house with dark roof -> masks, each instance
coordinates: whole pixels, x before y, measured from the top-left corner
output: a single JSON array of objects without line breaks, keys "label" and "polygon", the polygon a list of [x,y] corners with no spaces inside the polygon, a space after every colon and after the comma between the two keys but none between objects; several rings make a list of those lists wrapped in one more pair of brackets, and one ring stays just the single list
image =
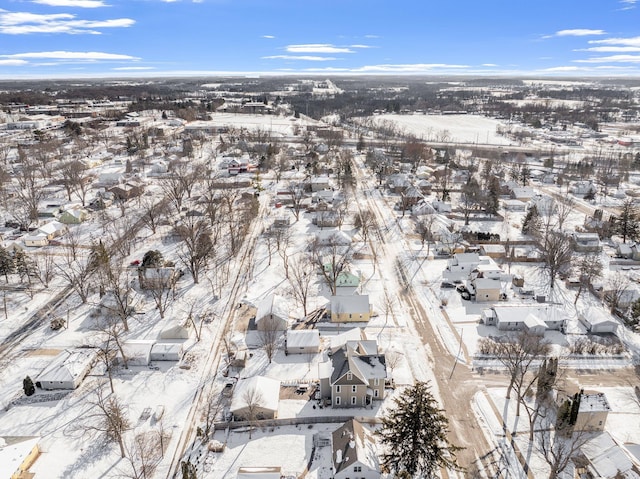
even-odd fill
[{"label": "house with dark roof", "polygon": [[380,467],[373,433],[355,419],[351,419],[332,433],[332,450],[333,478],[338,479],[376,479],[380,478]]},{"label": "house with dark roof", "polygon": [[348,341],[345,346],[333,353],[330,360],[330,367],[324,368],[325,374],[324,382],[321,374],[321,396],[331,399],[333,407],[364,407],[370,404],[374,400],[383,400],[386,374],[386,365],[385,356],[377,352],[377,345],[373,351],[370,344],[360,344],[360,341]]}]

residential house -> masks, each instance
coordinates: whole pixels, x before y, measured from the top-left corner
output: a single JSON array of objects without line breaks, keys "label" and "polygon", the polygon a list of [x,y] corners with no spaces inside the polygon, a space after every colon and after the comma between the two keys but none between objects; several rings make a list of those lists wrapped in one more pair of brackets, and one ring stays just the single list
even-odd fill
[{"label": "residential house", "polygon": [[504,245],[500,244],[484,244],[480,246],[480,255],[487,256],[494,260],[504,258],[506,255],[506,249]]},{"label": "residential house", "polygon": [[473,270],[481,263],[489,264],[491,258],[482,257],[477,253],[457,253],[447,261],[447,265],[443,273],[443,277],[448,280],[455,280],[468,278]]},{"label": "residential house", "polygon": [[360,277],[350,272],[346,271],[341,271],[336,279],[336,295],[350,295],[354,294],[359,286],[360,282]]},{"label": "residential house", "polygon": [[285,338],[285,354],[317,354],[320,350],[320,334],[318,330],[314,329],[308,330],[287,330]]},{"label": "residential house", "polygon": [[316,239],[317,243],[321,246],[346,246],[350,245],[352,240],[350,236],[343,231],[337,230],[321,230],[316,233]]},{"label": "residential house", "polygon": [[67,225],[72,224],[79,224],[83,222],[88,218],[88,214],[87,210],[81,209],[67,209],[61,213],[61,214],[58,218],[59,222]]},{"label": "residential house", "polygon": [[502,201],[502,206],[506,211],[523,212],[526,210],[526,203],[518,199],[506,199]]},{"label": "residential house", "polygon": [[[278,413],[280,386],[280,381],[270,378],[262,376],[255,376],[245,379],[240,379],[235,387],[232,400],[230,407],[230,411],[235,419],[239,420],[268,419],[273,419],[277,418]],[[255,404],[247,404],[252,402],[251,399],[256,399]]]},{"label": "residential house", "polygon": [[501,281],[498,279],[482,278],[478,277],[471,282],[475,290],[475,300],[478,302],[496,302],[500,300],[501,286]]},{"label": "residential house", "polygon": [[523,187],[513,187],[511,190],[511,198],[525,202],[529,201],[536,195],[534,188],[525,186]]},{"label": "residential house", "polygon": [[547,329],[564,331],[566,323],[566,318],[560,310],[552,305],[542,305],[538,306],[498,306],[483,310],[481,314],[481,322],[489,326],[496,326],[498,330],[505,331],[527,331],[537,334],[544,333]]},{"label": "residential house", "polygon": [[574,428],[575,431],[604,431],[607,418],[611,408],[604,393],[592,392],[586,392],[582,389],[575,399],[579,401],[578,411]]},{"label": "residential house", "polygon": [[368,295],[337,296],[331,296],[329,305],[330,317],[331,322],[368,322],[371,316],[372,311]]},{"label": "residential house", "polygon": [[181,361],[183,354],[183,341],[163,341],[154,343],[150,352],[150,361]]},{"label": "residential house", "polygon": [[67,226],[59,221],[54,220],[45,224],[41,226],[36,230],[36,234],[41,234],[46,236],[48,240],[52,240],[63,235],[67,230]]},{"label": "residential house", "polygon": [[569,192],[577,196],[584,196],[597,193],[597,189],[596,185],[591,181],[578,181],[574,183],[569,187]]},{"label": "residential house", "polygon": [[326,207],[319,206],[311,222],[321,228],[330,227],[335,227],[339,225],[342,215],[338,211],[331,209],[327,208],[326,204],[322,204]]},{"label": "residential house", "polygon": [[620,311],[624,311],[632,306],[634,302],[640,298],[640,291],[633,286],[629,286],[617,291],[615,290],[604,290],[603,296],[605,301],[610,305],[615,297],[616,309]]},{"label": "residential house", "polygon": [[319,176],[314,176],[311,180],[311,191],[314,192],[331,189],[331,181],[329,177],[325,175],[321,175]]},{"label": "residential house", "polygon": [[571,240],[574,251],[581,253],[601,252],[602,248],[599,236],[597,233],[581,233],[575,232],[571,234]]},{"label": "residential house", "polygon": [[413,186],[408,186],[404,191],[400,193],[402,197],[402,201],[401,201],[403,208],[409,208],[419,203],[424,197],[424,195],[417,188]]},{"label": "residential house", "polygon": [[124,183],[113,186],[107,189],[108,192],[113,194],[116,199],[121,200],[127,200],[136,197],[140,196],[144,191],[144,184],[141,182],[132,180]]},{"label": "residential house", "polygon": [[[601,478],[634,479],[640,479],[640,461],[637,454],[638,446],[635,444],[621,444],[613,438],[609,432],[604,432],[583,443],[585,444],[580,447],[580,464],[587,471],[580,477]],[[633,450],[637,451],[635,455],[631,452]]]},{"label": "residential house", "polygon": [[0,437],[0,476],[4,479],[24,479],[33,477],[33,474],[29,473],[29,469],[33,465],[40,455],[39,443],[40,437],[18,437]]},{"label": "residential house", "polygon": [[93,366],[97,357],[97,351],[92,348],[79,348],[62,351],[51,362],[37,377],[35,382],[36,386],[46,390],[61,389],[76,389],[81,383]]},{"label": "residential house", "polygon": [[177,277],[177,273],[174,267],[140,267],[138,270],[138,278],[141,289],[168,289],[172,287]]},{"label": "residential house", "polygon": [[619,324],[618,322],[611,317],[611,315],[605,313],[597,308],[589,308],[578,313],[578,319],[586,328],[587,332],[595,334],[604,333],[615,333]]},{"label": "residential house", "polygon": [[273,294],[269,294],[258,303],[255,319],[255,323],[258,330],[273,330],[284,331],[288,328],[289,314],[289,305],[286,298]]},{"label": "residential house", "polygon": [[535,206],[539,214],[543,216],[549,216],[555,214],[557,209],[556,200],[550,196],[540,194],[536,194],[529,202],[529,208]]},{"label": "residential house", "polygon": [[375,340],[368,341],[364,329],[360,328],[352,328],[334,336],[330,336],[330,342],[329,355],[344,347],[349,342],[364,344],[371,342],[372,343],[371,348],[367,350],[376,353],[377,351],[377,344]]},{"label": "residential house", "polygon": [[368,405],[374,400],[383,400],[386,375],[386,367],[385,356],[381,354],[370,354],[366,348],[361,347],[359,343],[347,343],[344,348],[337,350],[331,357],[331,375],[329,381],[331,402],[334,407],[364,407]]},{"label": "residential house", "polygon": [[46,234],[37,234],[35,235],[26,235],[22,237],[22,241],[24,242],[25,246],[32,247],[40,247],[49,245],[49,240]]},{"label": "residential house", "polygon": [[332,440],[333,478],[338,479],[377,479],[381,477],[380,468],[374,436],[364,425],[352,418],[332,433]]}]

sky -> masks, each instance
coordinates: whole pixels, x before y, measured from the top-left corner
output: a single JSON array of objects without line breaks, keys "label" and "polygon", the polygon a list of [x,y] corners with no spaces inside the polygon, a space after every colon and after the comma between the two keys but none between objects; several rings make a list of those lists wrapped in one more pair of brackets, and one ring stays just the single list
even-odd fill
[{"label": "sky", "polygon": [[300,74],[304,75],[403,74],[557,77],[611,76],[640,76],[640,0],[390,0],[0,0],[0,79],[167,76]]}]

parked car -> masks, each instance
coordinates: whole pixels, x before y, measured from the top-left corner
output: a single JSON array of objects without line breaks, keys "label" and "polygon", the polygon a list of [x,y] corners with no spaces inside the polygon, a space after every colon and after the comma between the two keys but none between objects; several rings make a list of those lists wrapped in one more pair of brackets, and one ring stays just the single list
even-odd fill
[{"label": "parked car", "polygon": [[452,289],[456,287],[454,283],[447,281],[443,281],[442,283],[441,281],[440,287],[444,289]]}]

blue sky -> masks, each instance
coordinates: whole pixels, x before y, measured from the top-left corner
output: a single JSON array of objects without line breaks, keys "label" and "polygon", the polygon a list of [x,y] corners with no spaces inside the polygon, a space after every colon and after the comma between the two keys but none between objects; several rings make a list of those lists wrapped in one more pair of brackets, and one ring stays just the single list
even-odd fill
[{"label": "blue sky", "polygon": [[551,76],[640,76],[640,0],[414,0],[0,0],[0,79],[25,78],[238,74],[445,74]]}]

